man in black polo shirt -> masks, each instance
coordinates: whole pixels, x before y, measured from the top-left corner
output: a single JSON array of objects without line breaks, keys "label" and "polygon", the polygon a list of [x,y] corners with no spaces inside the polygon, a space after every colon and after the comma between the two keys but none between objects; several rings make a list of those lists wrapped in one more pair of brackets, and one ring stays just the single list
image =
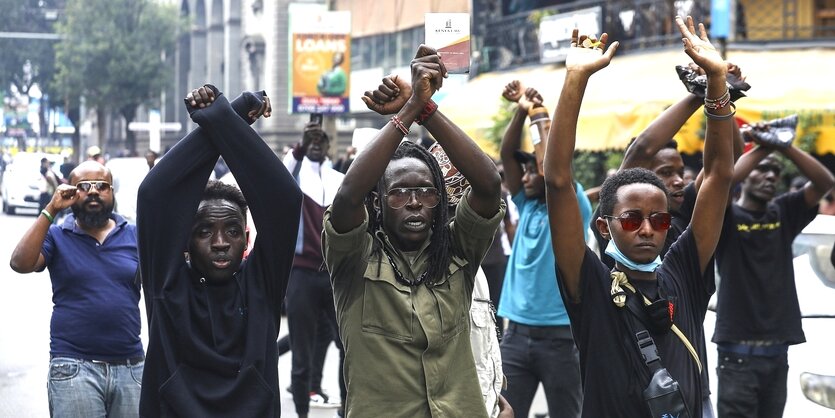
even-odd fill
[{"label": "man in black polo shirt", "polygon": [[[781,417],[786,402],[787,346],[805,342],[794,278],[791,242],[816,215],[818,202],[835,184],[832,173],[810,155],[791,145],[784,148],[771,148],[761,145],[740,158],[735,167],[734,181],[742,181],[740,198],[727,209],[716,258],[721,281],[718,299],[717,320],[713,340],[718,346],[718,417]],[[810,180],[801,190],[775,196],[782,166],[771,154],[776,150],[796,165],[802,174]]]}]

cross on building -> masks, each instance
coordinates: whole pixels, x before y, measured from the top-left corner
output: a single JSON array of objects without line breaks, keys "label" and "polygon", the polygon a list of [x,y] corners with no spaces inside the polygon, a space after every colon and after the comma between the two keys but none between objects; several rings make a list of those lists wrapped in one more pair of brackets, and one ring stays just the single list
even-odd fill
[{"label": "cross on building", "polygon": [[127,129],[138,132],[148,132],[149,136],[149,149],[158,152],[160,151],[161,135],[162,132],[178,132],[183,128],[179,122],[172,122],[162,123],[160,112],[157,110],[149,110],[149,122],[130,122]]}]

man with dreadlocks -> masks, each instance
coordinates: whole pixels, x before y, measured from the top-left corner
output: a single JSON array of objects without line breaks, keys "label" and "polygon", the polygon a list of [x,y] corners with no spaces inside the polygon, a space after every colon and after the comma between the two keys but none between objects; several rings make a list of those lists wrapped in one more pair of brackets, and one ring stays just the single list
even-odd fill
[{"label": "man with dreadlocks", "polygon": [[[447,72],[435,50],[421,45],[411,65],[412,83],[393,77],[385,78],[379,88],[383,94],[366,93],[363,99],[368,107],[381,114],[397,113],[353,163],[324,219],[323,250],[333,283],[337,317],[346,352],[345,374],[348,391],[345,409],[346,417],[418,417],[451,416],[486,417],[470,345],[468,315],[476,271],[504,214],[499,177],[494,164],[471,139],[442,114],[430,97],[440,87]],[[443,176],[433,156],[421,146],[401,141],[413,122],[423,123],[445,149],[451,161],[471,184],[458,206],[454,222],[449,222]]]}]

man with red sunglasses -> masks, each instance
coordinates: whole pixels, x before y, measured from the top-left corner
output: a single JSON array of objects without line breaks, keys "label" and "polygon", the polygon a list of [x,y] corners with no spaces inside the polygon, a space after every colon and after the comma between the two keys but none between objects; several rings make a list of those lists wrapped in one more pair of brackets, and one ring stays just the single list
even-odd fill
[{"label": "man with red sunglasses", "polygon": [[[677,17],[685,52],[707,73],[705,164],[704,175],[690,224],[661,262],[660,256],[670,223],[667,191],[663,182],[652,172],[639,168],[624,170],[605,180],[600,193],[601,217],[594,223],[602,235],[612,241],[606,250],[616,261],[614,270],[609,270],[584,243],[582,223],[571,173],[578,118],[583,95],[592,75],[608,65],[617,47],[617,42],[606,48],[608,36],[604,33],[599,40],[580,37],[575,29],[566,63],[566,77],[549,136],[544,163],[546,178],[546,195],[562,297],[567,308],[579,352],[584,388],[583,417],[619,417],[678,416],[701,417],[706,408],[702,382],[701,345],[689,342],[703,340],[703,321],[714,285],[708,272],[718,238],[733,165],[731,138],[733,126],[732,107],[727,99],[726,80],[727,66],[716,49],[710,44],[703,26],[699,25],[699,37],[689,16],[686,23]],[[669,405],[659,405],[652,395],[659,388],[669,389]]]},{"label": "man with red sunglasses", "polygon": [[[108,169],[96,161],[84,161],[71,171],[69,178],[70,183],[59,186],[32,226],[21,239],[11,257],[10,267],[21,274],[48,269],[52,283],[54,304],[50,330],[50,367],[47,385],[50,415],[56,417],[121,416],[138,416],[140,388],[144,365],[144,353],[140,338],[139,285],[136,276],[138,261],[136,227],[114,212],[114,198],[111,186],[112,176]],[[54,217],[69,206],[73,211],[60,225],[53,225]]]}]

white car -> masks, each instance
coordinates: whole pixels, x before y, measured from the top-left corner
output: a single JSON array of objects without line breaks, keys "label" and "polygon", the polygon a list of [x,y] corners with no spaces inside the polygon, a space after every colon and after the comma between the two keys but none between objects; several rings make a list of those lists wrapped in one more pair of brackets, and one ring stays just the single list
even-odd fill
[{"label": "white car", "polygon": [[[802,317],[802,324],[807,342],[789,347],[788,355],[787,400],[784,413],[785,417],[835,417],[835,362],[832,355],[835,344],[835,270],[830,259],[835,241],[835,216],[818,215],[793,242],[795,280]],[[716,345],[708,340],[707,349],[712,399],[716,406],[717,380],[715,370],[717,359]],[[708,310],[705,322],[705,334],[708,339],[712,337],[715,324],[715,312]]]},{"label": "white car", "polygon": [[40,167],[40,160],[45,157],[53,163],[53,169],[58,176],[57,168],[63,160],[62,156],[57,154],[18,152],[6,168],[0,190],[2,194],[2,205],[4,213],[15,214],[18,209],[29,209],[37,211],[40,197],[39,184],[41,180]]}]

